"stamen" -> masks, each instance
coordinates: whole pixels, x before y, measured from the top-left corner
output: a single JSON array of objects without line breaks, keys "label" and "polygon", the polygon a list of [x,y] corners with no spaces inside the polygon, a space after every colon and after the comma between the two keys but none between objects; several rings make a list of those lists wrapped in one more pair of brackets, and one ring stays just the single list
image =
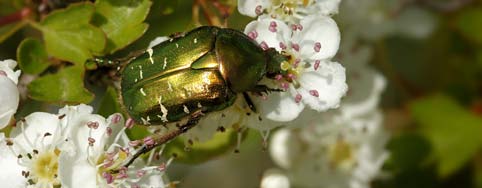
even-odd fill
[{"label": "stamen", "polygon": [[291,44],[291,45],[294,50],[298,52],[299,52],[300,48],[300,46],[298,44],[294,43]]},{"label": "stamen", "polygon": [[118,124],[121,120],[122,116],[118,114],[115,114],[113,118],[112,119],[112,123],[114,124]]},{"label": "stamen", "polygon": [[95,121],[89,121],[87,124],[88,127],[93,129],[97,129],[99,127],[99,123]]},{"label": "stamen", "polygon": [[317,97],[319,97],[319,94],[317,90],[311,90],[309,91],[310,95]]},{"label": "stamen", "polygon": [[320,52],[321,48],[321,43],[320,42],[316,42],[314,46],[314,51],[316,52]]},{"label": "stamen", "polygon": [[109,136],[111,136],[113,131],[112,128],[108,127],[106,129],[106,134]]},{"label": "stamen", "polygon": [[140,140],[133,140],[128,143],[130,145],[128,146],[134,147],[138,146],[140,144]]},{"label": "stamen", "polygon": [[125,127],[129,129],[131,129],[134,125],[135,122],[134,121],[132,118],[128,118],[125,124]]},{"label": "stamen", "polygon": [[263,40],[260,44],[260,45],[263,50],[267,50],[269,48],[266,42],[264,41]]},{"label": "stamen", "polygon": [[302,100],[302,95],[301,94],[297,94],[295,97],[295,102],[298,103]]},{"label": "stamen", "polygon": [[255,11],[256,14],[258,15],[262,14],[263,9],[261,5],[257,5],[259,6],[256,6]]},{"label": "stamen", "polygon": [[284,77],[280,74],[278,74],[275,76],[275,80],[279,81],[280,80]]},{"label": "stamen", "polygon": [[93,146],[93,144],[94,144],[96,140],[94,138],[90,137],[88,138],[89,146]]},{"label": "stamen", "polygon": [[271,21],[273,22],[270,22],[269,31],[274,32],[272,33],[277,32],[277,28],[275,27],[277,27],[277,23],[275,21]]},{"label": "stamen", "polygon": [[102,175],[105,180],[106,180],[107,184],[109,184],[113,183],[114,179],[114,177],[109,173],[105,172],[104,171]]},{"label": "stamen", "polygon": [[155,143],[155,140],[150,136],[146,137],[143,139],[144,144],[145,144],[150,147],[151,145],[152,147]]},{"label": "stamen", "polygon": [[258,34],[256,30],[252,30],[254,31],[250,31],[248,34],[248,37],[254,40],[258,37]]},{"label": "stamen", "polygon": [[280,42],[279,45],[282,50],[286,50],[287,48],[287,46],[282,42]]},{"label": "stamen", "polygon": [[7,76],[6,72],[2,70],[0,70],[0,76]]},{"label": "stamen", "polygon": [[315,60],[314,69],[314,70],[318,70],[318,69],[320,65],[320,60]]}]

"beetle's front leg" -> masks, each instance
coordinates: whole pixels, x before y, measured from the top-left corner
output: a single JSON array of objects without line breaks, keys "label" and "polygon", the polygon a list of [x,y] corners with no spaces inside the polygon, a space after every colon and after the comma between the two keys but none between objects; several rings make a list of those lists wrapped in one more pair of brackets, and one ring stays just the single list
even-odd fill
[{"label": "beetle's front leg", "polygon": [[251,92],[261,95],[264,94],[262,93],[269,94],[271,92],[282,92],[285,90],[276,88],[271,88],[265,85],[256,85]]},{"label": "beetle's front leg", "polygon": [[146,153],[150,151],[154,148],[161,145],[165,144],[171,140],[184,133],[196,125],[197,125],[200,119],[204,114],[201,110],[194,112],[190,117],[186,124],[180,126],[174,131],[164,134],[158,133],[144,139],[145,140],[150,140],[151,143],[144,143],[141,148],[141,149],[136,152],[123,167],[127,167],[131,164],[141,155]]}]

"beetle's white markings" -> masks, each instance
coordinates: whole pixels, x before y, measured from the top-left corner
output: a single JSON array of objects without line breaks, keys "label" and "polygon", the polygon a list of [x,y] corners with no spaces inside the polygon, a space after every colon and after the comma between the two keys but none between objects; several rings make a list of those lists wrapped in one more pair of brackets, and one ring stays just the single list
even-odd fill
[{"label": "beetle's white markings", "polygon": [[129,110],[132,110],[134,108],[131,106],[129,106]]},{"label": "beetle's white markings", "polygon": [[194,44],[198,43],[197,42],[197,38],[194,38]]},{"label": "beetle's white markings", "polygon": [[165,69],[167,65],[167,57],[164,57],[164,60],[163,69]]},{"label": "beetle's white markings", "polygon": [[138,79],[136,77],[135,82],[138,82]]},{"label": "beetle's white markings", "polygon": [[185,113],[189,114],[190,112],[187,106],[185,105],[183,105],[183,109]]},{"label": "beetle's white markings", "polygon": [[142,121],[144,125],[149,125],[150,123],[150,117],[148,116],[145,118],[141,117],[141,121]]},{"label": "beetle's white markings", "polygon": [[140,91],[143,96],[146,96],[146,94],[143,89],[144,88],[140,88]]},{"label": "beetle's white markings", "polygon": [[172,86],[170,82],[166,82],[168,83],[168,91],[170,92],[174,91],[173,90]]},{"label": "beetle's white markings", "polygon": [[168,121],[167,119],[168,111],[166,107],[162,104],[162,96],[160,96],[158,100],[159,105],[160,105],[162,116],[160,117],[163,122],[167,122]]},{"label": "beetle's white markings", "polygon": [[174,39],[174,38],[172,38],[168,40],[170,41],[168,42],[172,42]]},{"label": "beetle's white markings", "polygon": [[152,65],[153,63],[154,65],[154,61],[152,57],[153,53],[153,49],[152,48],[148,48],[150,49],[147,49],[147,51],[149,55],[149,59]]},{"label": "beetle's white markings", "polygon": [[142,66],[138,65],[140,66],[138,66],[140,70],[139,69],[140,79],[143,79],[143,75]]},{"label": "beetle's white markings", "polygon": [[179,47],[178,43],[174,44],[176,45],[176,48],[180,48]]},{"label": "beetle's white markings", "polygon": [[198,101],[197,106],[198,108],[202,108],[201,102],[200,104]]}]

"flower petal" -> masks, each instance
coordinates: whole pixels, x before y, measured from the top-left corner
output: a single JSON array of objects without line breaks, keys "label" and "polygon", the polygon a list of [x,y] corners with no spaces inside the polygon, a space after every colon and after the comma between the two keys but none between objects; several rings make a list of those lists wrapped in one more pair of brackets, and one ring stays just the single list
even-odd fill
[{"label": "flower petal", "polygon": [[16,71],[14,71],[12,70],[16,67],[17,63],[16,61],[9,59],[1,61],[0,62],[0,71],[2,71],[6,73],[7,77],[11,80],[16,84],[18,83],[18,77],[20,76],[21,72],[20,70]]},{"label": "flower petal", "polygon": [[[250,22],[245,28],[244,33],[253,38],[263,47],[263,42],[269,47],[274,48],[279,51],[281,51],[280,42],[286,44],[286,42],[290,38],[291,32],[290,28],[282,21],[267,17],[265,18],[261,18],[256,21]],[[272,24],[276,25],[274,30]],[[253,37],[254,34],[257,37]],[[270,27],[272,28],[270,31]]]},{"label": "flower petal", "polygon": [[274,93],[270,93],[265,100],[258,97],[252,97],[253,101],[258,109],[260,114],[265,118],[278,122],[284,122],[291,121],[298,117],[298,116],[305,106],[303,103],[296,103],[294,98],[287,92],[278,92]]},{"label": "flower petal", "polygon": [[340,109],[341,114],[346,118],[351,118],[356,116],[360,116],[376,109],[380,99],[381,93],[385,89],[386,81],[384,77],[379,73],[372,69],[368,68],[364,68],[357,71],[348,72],[348,85],[350,86],[350,90],[347,95],[342,102]]},{"label": "flower petal", "polygon": [[21,166],[17,163],[17,156],[13,155],[13,153],[11,153],[7,147],[8,147],[4,141],[4,134],[0,132],[0,170],[0,183],[0,187],[23,188],[25,187],[27,183],[27,179],[23,177],[21,172],[25,170],[25,167]]},{"label": "flower petal", "polygon": [[19,92],[14,82],[5,76],[0,75],[0,92],[2,95],[2,97],[0,97],[0,129],[2,129],[9,124],[10,121],[17,110],[19,102]]},{"label": "flower petal", "polygon": [[331,15],[339,13],[338,12],[339,2],[340,4],[341,0],[316,0],[316,2],[315,6],[317,9],[319,14],[327,15]]},{"label": "flower petal", "polygon": [[56,142],[56,140],[60,139],[61,133],[61,128],[59,122],[59,117],[55,115],[49,113],[41,112],[35,112],[25,117],[25,121],[19,121],[16,126],[12,131],[10,135],[14,140],[15,146],[19,146],[14,148],[20,149],[20,147],[26,152],[30,152],[34,149],[43,148],[43,146],[56,147],[50,145]]},{"label": "flower petal", "polygon": [[[337,25],[334,20],[329,17],[318,15],[314,15],[312,16],[308,16],[301,20],[300,23],[303,27],[303,31],[294,33],[293,40],[297,42],[301,48],[300,51],[301,55],[304,59],[319,60],[326,60],[331,58],[335,56],[339,48],[340,40],[340,33]],[[315,46],[319,42],[320,48],[319,52],[315,52]]]},{"label": "flower petal", "polygon": [[300,147],[301,143],[299,141],[296,137],[290,130],[285,128],[286,129],[281,129],[275,132],[270,141],[269,150],[271,157],[276,164],[281,167],[285,169],[290,169],[296,160],[297,156],[300,152]]},{"label": "flower petal", "polygon": [[[299,79],[300,85],[301,83],[301,88],[297,90],[302,96],[302,102],[309,106],[313,109],[319,111],[325,111],[329,109],[338,107],[341,99],[345,94],[348,88],[346,83],[345,70],[339,63],[335,62],[321,62],[318,70],[310,69],[303,73]],[[313,91],[316,91],[316,95],[313,94]]]},{"label": "flower petal", "polygon": [[281,170],[275,169],[268,169],[264,174],[261,183],[261,187],[259,188],[288,188],[290,187],[290,183],[289,178],[280,171]]},{"label": "flower petal", "polygon": [[271,1],[269,0],[238,0],[238,11],[242,14],[247,16],[254,17],[258,16],[258,14],[256,12],[257,7],[260,6],[261,8],[261,10],[266,8],[269,6],[271,6]]},{"label": "flower petal", "polygon": [[64,187],[72,188],[95,187],[100,187],[96,185],[97,178],[97,170],[95,166],[90,164],[87,160],[77,160],[76,161],[77,157],[73,157],[65,153],[61,153],[59,157],[58,173],[61,184]]}]

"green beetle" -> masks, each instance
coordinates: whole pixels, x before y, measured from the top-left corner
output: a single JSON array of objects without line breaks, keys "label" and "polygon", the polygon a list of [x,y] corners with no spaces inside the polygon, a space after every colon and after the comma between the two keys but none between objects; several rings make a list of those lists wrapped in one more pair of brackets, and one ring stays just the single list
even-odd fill
[{"label": "green beetle", "polygon": [[[155,145],[161,144],[186,131],[197,123],[203,114],[224,109],[232,105],[238,96],[241,93],[250,107],[253,111],[257,111],[249,98],[247,92],[259,93],[280,90],[268,88],[257,83],[264,77],[274,78],[275,75],[282,73],[280,63],[286,60],[285,56],[278,53],[273,49],[264,50],[254,41],[243,33],[235,30],[210,26],[205,26],[194,29],[184,35],[166,41],[148,50],[139,56],[132,58],[122,70],[121,91],[122,101],[131,118],[138,123],[146,125],[162,125],[187,119],[187,123],[179,125],[179,130],[171,134],[154,136]],[[150,149],[145,144],[143,149],[134,158]]]}]

